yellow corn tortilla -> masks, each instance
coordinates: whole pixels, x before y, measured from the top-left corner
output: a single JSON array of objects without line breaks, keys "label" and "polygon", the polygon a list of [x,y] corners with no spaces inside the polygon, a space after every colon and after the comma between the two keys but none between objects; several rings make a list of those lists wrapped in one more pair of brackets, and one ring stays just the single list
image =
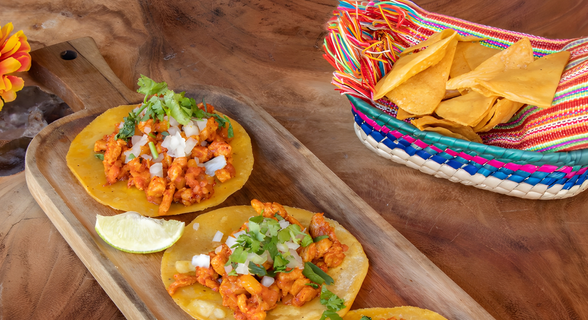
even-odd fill
[{"label": "yellow corn tortilla", "polygon": [[507,99],[498,99],[488,114],[474,129],[475,132],[486,132],[492,129],[500,123],[503,123],[509,120],[523,104],[518,102],[511,101]]},{"label": "yellow corn tortilla", "polygon": [[385,95],[400,108],[411,114],[418,115],[427,115],[433,113],[445,95],[446,91],[445,86],[449,77],[449,73],[458,41],[454,37],[448,44],[443,58],[436,64],[415,75]]},{"label": "yellow corn tortilla", "polygon": [[518,70],[512,69],[501,73],[495,77],[487,80],[477,78],[476,83],[496,95],[505,97],[510,100],[543,108],[547,108],[551,107],[552,101],[561,77],[562,72],[566,65],[570,55],[569,51],[562,51],[545,56],[529,64],[526,69]]},{"label": "yellow corn tortilla", "polygon": [[475,91],[470,92],[461,96],[447,100],[442,101],[434,112],[442,118],[452,121],[465,126],[476,126],[484,117],[493,105],[497,97],[487,97]]},{"label": "yellow corn tortilla", "polygon": [[401,306],[403,307],[387,308],[370,308],[353,310],[347,313],[343,318],[343,320],[360,320],[363,315],[369,317],[373,320],[386,320],[393,317],[399,320],[447,320],[446,318],[437,313],[430,310],[409,306]]},{"label": "yellow corn tortilla", "polygon": [[[234,231],[240,228],[250,217],[258,215],[251,206],[234,206],[215,210],[201,215],[186,227],[183,236],[173,246],[166,250],[162,258],[161,275],[165,288],[174,282],[173,275],[178,273],[175,266],[176,261],[182,261],[191,260],[193,255],[208,253],[226,241],[227,237]],[[349,247],[344,260],[340,266],[330,269],[328,273],[334,280],[334,284],[327,288],[345,301],[346,308],[338,312],[342,316],[348,311],[359,291],[368,269],[368,260],[361,245],[355,237],[334,220],[326,219],[334,228],[338,240]],[[182,309],[196,319],[205,320],[225,319],[234,320],[232,309],[222,306],[222,299],[221,294],[199,284],[178,289],[172,298]],[[267,320],[281,320],[294,319],[317,320],[326,308],[321,304],[318,297],[301,307],[290,306],[279,303],[277,307],[267,312]],[[308,226],[314,213],[301,209],[285,207],[289,215],[293,216],[304,226]],[[224,233],[222,241],[213,243],[212,240],[217,230]],[[194,223],[199,223],[198,231],[193,228]]]},{"label": "yellow corn tortilla", "polygon": [[387,93],[418,73],[439,62],[445,55],[447,46],[457,37],[457,33],[454,30],[452,35],[429,46],[424,50],[417,53],[401,56],[394,65],[393,69],[376,84],[375,91],[373,99],[376,100],[384,97]]},{"label": "yellow corn tortilla", "polygon": [[[121,181],[109,186],[105,186],[106,182],[103,164],[99,159],[95,158],[93,148],[96,141],[113,132],[116,124],[120,123],[137,105],[126,105],[110,109],[100,115],[78,134],[72,142],[66,157],[68,166],[89,194],[99,202],[115,209],[126,211],[136,211],[144,215],[153,217],[158,215],[158,206],[148,202],[144,191],[134,188],[127,188],[127,181]],[[215,192],[211,198],[187,207],[180,203],[172,203],[170,209],[166,215],[174,215],[189,212],[199,211],[220,204],[232,194],[242,188],[251,173],[254,163],[251,141],[244,128],[234,120],[230,119],[234,132],[234,137],[230,143],[233,153],[233,165],[236,171],[235,177],[223,183],[217,182],[214,188]]]},{"label": "yellow corn tortilla", "polygon": [[499,52],[483,62],[472,71],[453,78],[448,81],[446,87],[448,89],[457,89],[468,88],[477,85],[476,80],[489,80],[495,77],[499,74],[510,69],[524,69],[528,65],[534,61],[532,47],[528,38],[523,38],[511,46],[504,50]]},{"label": "yellow corn tortilla", "polygon": [[460,38],[460,41],[457,45],[453,63],[451,67],[450,77],[454,78],[471,71],[478,67],[482,63],[491,57],[500,52],[500,50],[487,47],[475,42],[464,42]]}]

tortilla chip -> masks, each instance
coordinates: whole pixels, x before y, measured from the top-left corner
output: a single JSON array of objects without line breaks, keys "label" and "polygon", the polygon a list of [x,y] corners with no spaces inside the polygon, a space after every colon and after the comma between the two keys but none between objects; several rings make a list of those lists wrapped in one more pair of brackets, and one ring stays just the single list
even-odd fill
[{"label": "tortilla chip", "polygon": [[465,59],[467,63],[471,70],[474,70],[484,62],[493,56],[501,52],[501,50],[496,49],[484,46],[478,43],[466,42],[461,43],[465,46],[463,53]]},{"label": "tortilla chip", "polygon": [[497,97],[487,97],[475,91],[472,91],[464,95],[444,101],[443,100],[434,112],[442,118],[452,121],[465,126],[476,126],[481,121],[492,106]]},{"label": "tortilla chip", "polygon": [[415,115],[411,114],[400,108],[398,108],[397,112],[396,119],[400,120],[404,120],[406,119],[415,117]]},{"label": "tortilla chip", "polygon": [[425,40],[419,43],[404,50],[399,56],[403,56],[414,51],[431,45],[442,40],[455,35],[456,31],[452,29],[445,29],[440,32],[438,32],[434,33]]},{"label": "tortilla chip", "polygon": [[528,38],[523,38],[508,48],[494,55],[479,65],[474,70],[451,79],[447,83],[446,89],[458,89],[471,87],[477,84],[476,80],[489,80],[495,77],[499,74],[507,70],[514,69],[520,69],[525,68],[534,61],[531,44]]},{"label": "tortilla chip", "polygon": [[370,317],[373,320],[401,319],[406,320],[447,320],[446,318],[437,313],[430,310],[408,306],[402,306],[404,307],[386,308],[370,308],[353,310],[347,313],[343,318],[343,320],[360,320],[364,316]]},{"label": "tortilla chip", "polygon": [[518,102],[514,102],[507,99],[498,99],[495,104],[492,108],[491,114],[489,118],[485,124],[484,120],[479,123],[474,129],[475,132],[485,132],[489,131],[494,128],[497,124],[503,123],[509,120],[523,104]]},{"label": "tortilla chip", "polygon": [[457,39],[453,38],[447,46],[445,55],[438,63],[428,68],[412,77],[385,95],[400,108],[414,115],[424,115],[431,114],[437,107],[445,95],[446,90],[445,85],[448,79],[451,66],[457,43]]},{"label": "tortilla chip", "polygon": [[408,55],[402,56],[395,62],[393,69],[376,84],[373,100],[376,100],[381,98],[389,92],[410,78],[429,67],[438,63],[445,55],[447,47],[457,35],[455,32],[454,35],[434,43],[422,51]]},{"label": "tortilla chip", "polygon": [[475,142],[482,143],[481,138],[476,134],[472,128],[468,126],[464,126],[448,120],[443,119],[439,119],[431,116],[425,116],[420,118],[412,120],[411,123],[422,131],[431,131],[439,133],[448,136],[456,138]]},{"label": "tortilla chip", "polygon": [[551,107],[552,101],[561,77],[562,72],[566,65],[570,55],[568,51],[561,51],[543,57],[533,62],[525,69],[514,69],[508,70],[490,79],[485,80],[481,79],[476,80],[477,84],[491,91],[496,95],[502,96],[513,101],[545,108]]},{"label": "tortilla chip", "polygon": [[[127,105],[110,109],[100,115],[78,134],[71,144],[66,157],[68,166],[89,194],[99,202],[115,209],[126,211],[136,211],[144,215],[153,217],[158,215],[158,206],[147,201],[144,191],[134,188],[127,188],[127,181],[121,181],[106,187],[106,178],[102,161],[95,158],[93,148],[96,141],[113,132],[114,125],[121,122],[137,105]],[[230,119],[234,132],[234,137],[230,143],[233,153],[233,162],[236,172],[235,177],[223,183],[217,183],[214,188],[215,192],[211,198],[187,207],[180,203],[172,203],[170,209],[166,215],[174,215],[189,212],[199,211],[220,204],[232,194],[242,188],[252,171],[254,160],[252,150],[251,140],[243,127],[234,120]]]},{"label": "tortilla chip", "polygon": [[460,91],[458,90],[447,90],[446,89],[445,94],[442,100],[445,100],[453,98],[461,95]]},{"label": "tortilla chip", "polygon": [[[162,258],[161,273],[162,279],[166,288],[174,282],[173,275],[177,273],[175,265],[176,261],[190,261],[195,254],[207,253],[215,249],[219,244],[211,241],[217,231],[224,232],[223,244],[229,234],[238,229],[251,217],[257,214],[251,206],[234,206],[215,210],[201,215],[186,227],[183,236],[170,248],[166,250]],[[341,310],[338,314],[344,314],[348,311],[359,291],[368,270],[368,260],[361,245],[354,236],[335,221],[326,219],[335,229],[336,235],[340,242],[347,245],[349,249],[346,253],[346,257],[340,266],[329,270],[328,274],[334,279],[334,284],[327,288],[345,301],[346,309]],[[200,284],[196,284],[186,287],[180,288],[173,296],[174,301],[185,311],[193,317],[197,319],[207,320],[212,319],[234,319],[232,310],[222,305],[222,298],[220,294]],[[318,320],[325,309],[318,297],[301,307],[279,303],[277,307],[267,312],[267,320],[295,319]],[[293,216],[304,226],[308,226],[313,213],[306,210],[285,207],[289,215]],[[194,223],[199,223],[198,231],[193,228]]]},{"label": "tortilla chip", "polygon": [[461,42],[477,42],[486,40],[489,38],[481,38],[476,36],[470,35],[466,36],[459,36],[458,40]]}]

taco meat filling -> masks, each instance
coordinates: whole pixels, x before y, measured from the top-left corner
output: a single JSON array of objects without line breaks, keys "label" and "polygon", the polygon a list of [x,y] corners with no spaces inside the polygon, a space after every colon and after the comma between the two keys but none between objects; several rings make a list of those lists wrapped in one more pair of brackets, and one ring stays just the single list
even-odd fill
[{"label": "taco meat filling", "polygon": [[229,236],[226,242],[207,254],[194,257],[192,261],[205,261],[196,265],[194,275],[178,273],[174,275],[175,281],[167,289],[168,293],[173,296],[177,289],[199,283],[221,294],[224,306],[233,309],[235,320],[262,320],[266,318],[266,312],[276,307],[278,302],[299,307],[312,300],[320,294],[324,278],[330,278],[325,272],[342,264],[348,247],[337,240],[334,229],[324,218],[322,213],[313,214],[308,231],[278,203],[263,203],[257,200],[252,200],[251,205],[259,215],[251,218]]},{"label": "taco meat filling", "polygon": [[[215,117],[197,119],[193,117],[187,125],[180,124],[173,117],[163,116],[151,118],[145,114],[148,110],[137,107],[134,111],[138,119],[133,132],[131,127],[130,138],[119,138],[119,132],[124,130],[126,121],[116,125],[114,132],[95,142],[94,152],[103,154],[103,162],[107,185],[126,180],[128,188],[134,187],[144,191],[148,201],[159,206],[159,215],[165,215],[169,209],[172,202],[188,206],[213,197],[216,178],[222,183],[234,177],[236,172],[232,164],[232,149],[230,143],[229,126],[220,126]],[[205,113],[214,114],[214,106],[201,103],[196,106]]]}]

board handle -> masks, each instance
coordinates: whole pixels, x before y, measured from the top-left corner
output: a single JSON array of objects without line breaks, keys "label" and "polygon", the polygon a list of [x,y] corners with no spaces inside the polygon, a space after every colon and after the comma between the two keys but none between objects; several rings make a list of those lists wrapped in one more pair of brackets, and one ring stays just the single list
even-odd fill
[{"label": "board handle", "polygon": [[143,95],[132,91],[122,83],[110,68],[100,53],[94,40],[90,36],[60,43],[36,50],[31,52],[32,62],[29,74],[33,80],[44,86],[62,99],[75,112],[86,109],[91,110],[102,111],[120,105],[140,103],[143,99]]}]

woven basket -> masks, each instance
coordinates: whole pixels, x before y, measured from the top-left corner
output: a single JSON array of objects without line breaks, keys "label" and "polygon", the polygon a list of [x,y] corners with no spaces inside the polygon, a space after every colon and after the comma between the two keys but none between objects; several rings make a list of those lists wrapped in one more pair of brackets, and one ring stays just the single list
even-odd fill
[{"label": "woven basket", "polygon": [[[382,2],[359,2],[341,1],[334,17],[330,22],[329,33],[325,40],[325,57],[337,70],[334,74],[333,83],[351,102],[357,136],[369,149],[386,158],[440,178],[507,195],[531,199],[559,199],[573,196],[588,188],[588,94],[588,39],[552,40],[481,25],[454,18],[425,11],[409,1],[399,0]],[[386,99],[372,100],[375,83],[389,71],[401,51],[425,39],[430,35],[446,28],[452,28],[462,35],[472,35],[487,38],[482,44],[502,50],[523,37],[529,37],[536,57],[563,50],[571,51],[571,58],[563,74],[551,108],[543,109],[526,105],[508,122],[481,136],[486,144],[481,144],[444,136],[434,132],[421,131],[409,123],[395,118],[397,107]],[[386,47],[377,49],[375,45],[385,37],[388,41]]]}]

